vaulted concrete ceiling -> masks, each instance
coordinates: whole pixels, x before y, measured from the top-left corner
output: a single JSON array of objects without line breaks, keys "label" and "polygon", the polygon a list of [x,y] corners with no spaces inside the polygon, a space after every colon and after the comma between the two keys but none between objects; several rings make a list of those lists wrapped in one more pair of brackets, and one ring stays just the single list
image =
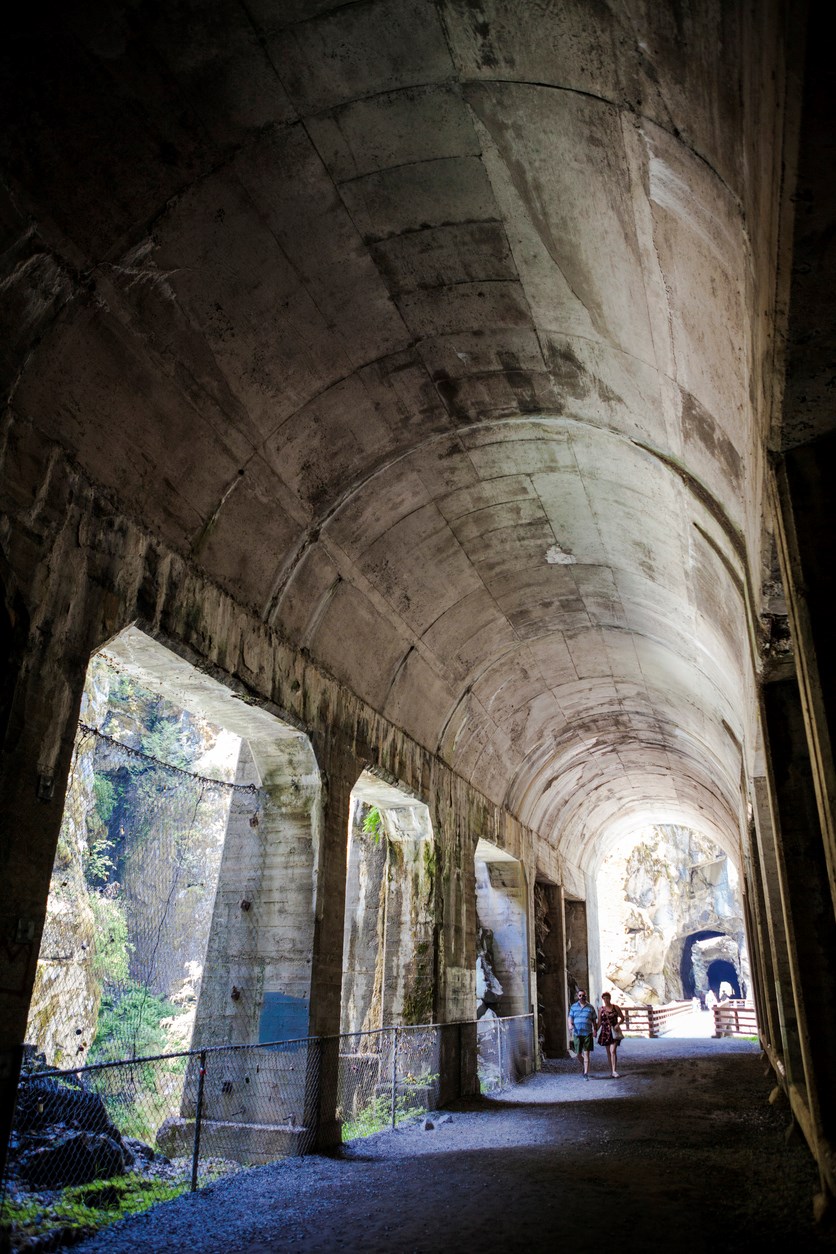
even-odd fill
[{"label": "vaulted concrete ceiling", "polygon": [[261,0],[69,5],[52,24],[23,18],[6,46],[9,126],[2,141],[12,197],[5,213],[6,295],[14,301],[16,342],[4,360],[14,411],[67,449],[134,514],[468,779],[583,862],[589,842],[652,821],[688,822],[734,846],[739,819],[741,748],[747,741],[759,568],[763,441],[769,419],[771,326],[783,117],[777,11],[772,4],[562,0]]}]

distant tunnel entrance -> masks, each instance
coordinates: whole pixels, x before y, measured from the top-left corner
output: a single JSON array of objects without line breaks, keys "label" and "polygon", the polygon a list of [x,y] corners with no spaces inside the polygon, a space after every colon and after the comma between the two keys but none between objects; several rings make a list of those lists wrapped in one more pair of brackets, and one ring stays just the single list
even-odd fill
[{"label": "distant tunnel entrance", "polygon": [[687,999],[707,993],[710,987],[717,997],[721,997],[720,984],[729,984],[733,997],[740,997],[740,954],[738,945],[734,937],[720,931],[708,929],[689,934],[683,941],[680,969],[683,996]]},{"label": "distant tunnel entrance", "polygon": [[736,999],[741,997],[741,990],[737,972],[732,963],[722,959],[718,959],[710,963],[708,969],[708,978],[709,986],[719,999],[724,993],[728,995],[728,987],[731,987],[731,996]]}]

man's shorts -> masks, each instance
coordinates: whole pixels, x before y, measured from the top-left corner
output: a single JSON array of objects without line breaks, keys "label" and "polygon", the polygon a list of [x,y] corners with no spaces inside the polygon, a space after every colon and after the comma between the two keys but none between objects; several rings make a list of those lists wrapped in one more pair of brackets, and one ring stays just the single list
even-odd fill
[{"label": "man's shorts", "polygon": [[575,1052],[581,1052],[592,1051],[594,1047],[593,1040],[593,1034],[575,1036]]}]

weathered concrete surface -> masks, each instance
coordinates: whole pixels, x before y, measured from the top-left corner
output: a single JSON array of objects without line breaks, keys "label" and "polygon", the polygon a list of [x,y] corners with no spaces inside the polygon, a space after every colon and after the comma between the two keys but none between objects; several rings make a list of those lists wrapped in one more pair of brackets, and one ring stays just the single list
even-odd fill
[{"label": "weathered concrete surface", "polygon": [[586,835],[664,807],[671,818],[697,820],[734,844],[741,746],[747,739],[752,683],[739,651],[753,626],[744,588],[759,579],[761,407],[770,322],[749,312],[770,308],[782,107],[780,10],[635,6],[591,19],[586,4],[559,5],[525,21],[503,0],[472,6],[385,1],[246,12],[217,0],[206,10],[148,15],[70,5],[54,37],[22,20],[13,43],[9,130],[3,149],[10,178],[8,293],[15,302],[14,413],[69,450],[95,480],[235,596],[281,628],[367,701],[529,826],[561,833],[579,862]]},{"label": "weathered concrete surface", "polygon": [[[522,861],[530,895],[537,872],[584,900],[599,852],[644,822],[680,822],[707,833],[744,867],[749,780],[764,778],[757,698],[762,575],[770,569],[775,502],[765,494],[765,459],[780,419],[803,15],[791,3],[729,4],[518,5],[511,0],[379,0],[152,6],[73,0],[47,22],[36,9],[14,15],[3,52],[2,221],[2,492],[3,794],[10,827],[0,871],[11,889],[0,907],[5,956],[0,1015],[15,1046],[31,984],[85,664],[92,649],[136,619],[309,736],[323,781],[312,948],[311,1029],[328,1033],[339,1019],[349,796],[363,769],[377,764],[428,804],[439,848],[437,1004],[449,1018],[471,999],[476,926],[472,851],[483,837]],[[828,198],[820,197],[808,251],[827,292]],[[832,758],[813,754],[821,825],[831,838]],[[818,691],[811,633],[793,626],[809,706]],[[798,353],[811,326],[794,323],[795,359],[821,386],[827,353]],[[822,745],[828,717],[813,708],[806,733]],[[593,902],[587,948],[593,980],[598,959]],[[800,168],[822,170],[812,131]]]}]

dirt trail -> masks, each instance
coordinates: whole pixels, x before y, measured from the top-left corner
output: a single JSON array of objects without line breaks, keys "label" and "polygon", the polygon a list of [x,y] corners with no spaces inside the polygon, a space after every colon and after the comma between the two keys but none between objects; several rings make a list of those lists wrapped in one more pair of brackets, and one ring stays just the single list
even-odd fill
[{"label": "dirt trail", "polygon": [[640,1254],[661,1249],[693,1254],[715,1251],[836,1250],[833,1231],[813,1228],[811,1199],[818,1186],[815,1167],[802,1141],[784,1136],[790,1121],[786,1107],[767,1104],[771,1082],[756,1047],[748,1043],[695,1040],[636,1041],[624,1046],[622,1079],[607,1077],[601,1050],[595,1052],[593,1079],[584,1083],[574,1062],[562,1060],[496,1099],[478,1099],[450,1108],[451,1120],[427,1132],[419,1125],[357,1141],[335,1158],[316,1156],[252,1170],[117,1225],[76,1249],[86,1254],[270,1251],[362,1251],[366,1254],[577,1250]]}]

